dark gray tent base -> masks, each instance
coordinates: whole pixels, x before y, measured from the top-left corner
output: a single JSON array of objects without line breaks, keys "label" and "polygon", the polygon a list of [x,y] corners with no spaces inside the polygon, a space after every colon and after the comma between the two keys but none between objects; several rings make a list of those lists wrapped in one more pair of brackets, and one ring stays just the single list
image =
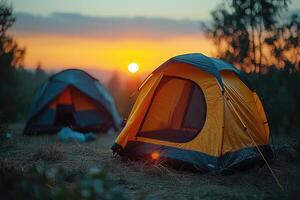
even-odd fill
[{"label": "dark gray tent base", "polygon": [[[181,149],[161,145],[151,144],[142,142],[138,142],[129,142],[124,150],[119,144],[114,144],[112,148],[113,152],[131,159],[144,159],[151,160],[151,154],[154,152],[158,152],[160,156],[159,160],[163,163],[178,169],[186,169],[194,171],[207,172],[227,173],[233,170],[241,170],[253,167],[255,165],[264,163],[261,155],[258,151],[256,147],[250,147],[246,148],[230,153],[225,154],[220,157],[216,157],[208,155],[204,153]],[[269,159],[273,158],[273,152],[269,145],[264,145],[259,147],[265,158]]]}]

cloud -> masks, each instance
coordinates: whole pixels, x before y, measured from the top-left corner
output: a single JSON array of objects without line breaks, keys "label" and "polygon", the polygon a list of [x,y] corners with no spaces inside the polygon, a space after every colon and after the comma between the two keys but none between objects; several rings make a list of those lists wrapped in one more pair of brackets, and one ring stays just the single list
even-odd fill
[{"label": "cloud", "polygon": [[110,39],[134,38],[163,39],[178,36],[185,36],[195,34],[201,34],[201,28],[200,21],[192,20],[179,20],[163,18],[157,18],[135,17],[131,18],[125,17],[94,17],[71,13],[53,13],[52,15],[48,16],[33,15],[28,13],[17,13],[16,16],[17,19],[12,31],[17,34],[22,35],[26,34],[51,35],[60,35]]}]

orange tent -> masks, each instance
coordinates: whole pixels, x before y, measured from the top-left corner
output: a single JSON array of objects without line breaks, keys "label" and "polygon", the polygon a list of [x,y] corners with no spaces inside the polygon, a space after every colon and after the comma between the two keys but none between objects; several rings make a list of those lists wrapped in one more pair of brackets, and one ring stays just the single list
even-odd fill
[{"label": "orange tent", "polygon": [[154,158],[165,159],[188,166],[194,167],[202,171],[216,171],[236,167],[254,160],[260,160],[262,155],[267,158],[272,155],[269,145],[269,129],[266,117],[261,102],[245,76],[233,66],[220,60],[207,57],[201,54],[187,54],[172,58],[160,66],[147,78],[139,89],[139,94],[130,114],[126,125],[116,140],[112,150],[120,155],[135,158]]}]

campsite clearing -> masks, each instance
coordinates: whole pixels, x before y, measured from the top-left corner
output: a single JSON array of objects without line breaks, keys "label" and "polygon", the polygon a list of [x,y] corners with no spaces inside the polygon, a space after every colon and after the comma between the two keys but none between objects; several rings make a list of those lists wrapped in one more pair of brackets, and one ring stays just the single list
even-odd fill
[{"label": "campsite clearing", "polygon": [[138,199],[144,196],[151,199],[255,199],[280,199],[288,198],[295,199],[300,196],[300,159],[294,157],[284,148],[276,152],[276,158],[269,163],[285,189],[284,193],[281,192],[266,166],[259,166],[249,170],[237,172],[228,176],[217,175],[209,173],[203,174],[176,170],[157,165],[149,164],[142,161],[129,161],[123,158],[117,157],[113,158],[110,148],[116,137],[116,135],[99,134],[96,141],[89,143],[80,144],[76,143],[65,143],[59,142],[56,135],[28,136],[22,136],[23,125],[18,125],[10,126],[14,136],[0,147],[0,161],[8,165],[28,169],[34,165],[49,167],[63,167],[71,176],[75,174],[83,172],[88,168],[95,166],[100,166],[107,170],[109,174],[125,191],[131,199]]}]

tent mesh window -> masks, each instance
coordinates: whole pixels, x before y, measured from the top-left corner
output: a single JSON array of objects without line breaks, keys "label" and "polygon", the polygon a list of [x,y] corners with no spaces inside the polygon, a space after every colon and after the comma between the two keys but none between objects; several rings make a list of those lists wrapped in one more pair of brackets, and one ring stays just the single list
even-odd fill
[{"label": "tent mesh window", "polygon": [[193,139],[201,130],[203,128],[206,117],[206,103],[203,92],[197,84],[190,80],[177,77],[164,76],[158,86],[156,90],[139,131],[138,136],[161,140],[175,142],[187,142]]}]

